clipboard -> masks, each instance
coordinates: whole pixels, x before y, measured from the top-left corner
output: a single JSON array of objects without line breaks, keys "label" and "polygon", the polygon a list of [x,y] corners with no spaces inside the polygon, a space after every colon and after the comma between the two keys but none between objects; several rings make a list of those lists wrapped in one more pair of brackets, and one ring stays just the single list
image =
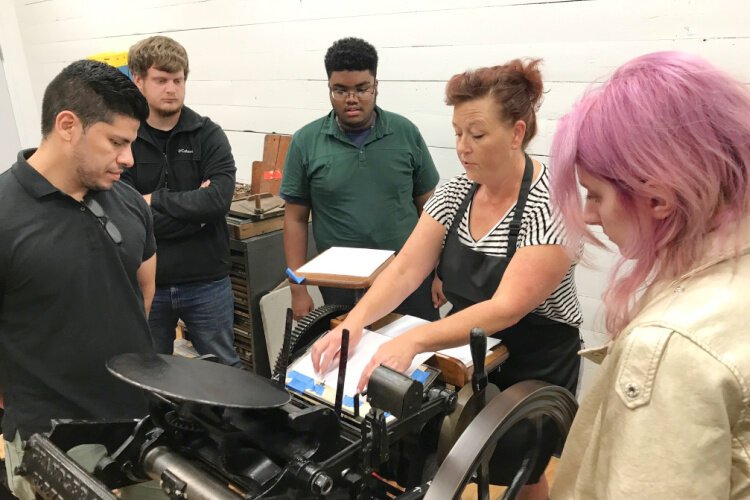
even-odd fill
[{"label": "clipboard", "polygon": [[308,285],[325,286],[349,289],[365,289],[370,287],[381,272],[388,266],[395,256],[394,251],[341,247],[331,247],[296,270],[293,274],[304,279],[304,284]]}]

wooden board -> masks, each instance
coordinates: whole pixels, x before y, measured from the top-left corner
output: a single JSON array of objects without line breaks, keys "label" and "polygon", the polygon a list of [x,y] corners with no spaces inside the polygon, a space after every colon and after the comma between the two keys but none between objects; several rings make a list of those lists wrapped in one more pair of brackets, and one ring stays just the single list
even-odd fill
[{"label": "wooden board", "polygon": [[[473,374],[473,365],[468,367],[464,365],[462,361],[436,352],[435,355],[427,360],[426,364],[440,369],[442,373],[442,379],[447,383],[459,388],[471,382],[471,378]],[[502,343],[493,348],[485,359],[485,369],[488,373],[493,370],[509,358],[508,349]]]},{"label": "wooden board", "polygon": [[[370,330],[377,330],[391,323],[397,319],[401,317],[401,315],[396,313],[390,313],[370,325],[369,324],[366,328]],[[336,327],[341,324],[346,317],[346,314],[344,314],[334,318],[330,320],[330,328],[332,329]]]},{"label": "wooden board", "polygon": [[271,134],[267,134],[264,139],[263,161],[253,161],[251,175],[252,177],[251,194],[256,194],[268,192],[278,196],[279,192],[285,159],[291,139],[291,135]]},{"label": "wooden board", "polygon": [[255,220],[264,219],[276,216],[283,216],[285,205],[284,201],[280,197],[267,193],[250,195],[246,200],[233,201],[230,206],[229,215],[241,218],[249,218]]},{"label": "wooden board", "polygon": [[273,134],[266,134],[264,141],[263,162],[271,166],[280,170],[283,170],[283,166],[291,139],[291,135]]},{"label": "wooden board", "polygon": [[283,229],[284,217],[276,217],[254,222],[244,219],[228,216],[226,218],[232,239],[240,240],[267,233],[277,231]]},{"label": "wooden board", "polygon": [[324,286],[328,286],[337,288],[354,289],[364,289],[368,288],[372,285],[376,278],[390,263],[396,256],[392,255],[382,263],[371,275],[366,277],[350,276],[333,274],[311,273],[306,273],[294,272],[299,276],[305,278],[303,284],[307,285]]},{"label": "wooden board", "polygon": [[278,196],[281,183],[281,170],[271,164],[261,161],[254,161],[252,164],[252,177],[251,194],[270,193]]}]

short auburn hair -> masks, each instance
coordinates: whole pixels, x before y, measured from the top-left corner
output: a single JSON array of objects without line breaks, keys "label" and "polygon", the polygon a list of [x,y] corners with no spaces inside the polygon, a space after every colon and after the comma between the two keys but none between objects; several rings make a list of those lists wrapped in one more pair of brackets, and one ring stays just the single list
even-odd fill
[{"label": "short auburn hair", "polygon": [[451,106],[488,96],[492,97],[498,106],[499,117],[504,122],[512,124],[519,120],[525,121],[526,130],[522,145],[524,149],[537,132],[536,112],[541,104],[543,93],[542,77],[538,67],[542,59],[523,60],[515,59],[506,64],[469,70],[453,76],[447,83],[445,102]]}]

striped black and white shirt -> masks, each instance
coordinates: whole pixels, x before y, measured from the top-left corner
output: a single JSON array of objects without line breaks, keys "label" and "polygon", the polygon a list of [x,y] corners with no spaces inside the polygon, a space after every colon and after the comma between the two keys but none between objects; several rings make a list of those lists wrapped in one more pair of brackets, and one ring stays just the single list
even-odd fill
[{"label": "striped black and white shirt", "polygon": [[[521,228],[517,243],[517,248],[534,245],[545,245],[564,244],[564,228],[561,217],[551,210],[549,190],[549,179],[547,167],[542,164],[542,169],[537,179],[532,183],[523,215]],[[575,284],[573,263],[561,282],[551,295],[532,312],[550,319],[578,327],[582,322],[582,315]],[[460,243],[472,249],[493,256],[506,257],[510,224],[514,216],[515,204],[488,233],[478,240],[474,240],[469,231],[469,215],[471,207],[470,203],[457,229],[458,236]],[[448,230],[462,201],[468,193],[472,184],[465,174],[461,174],[438,188],[423,209]]]}]

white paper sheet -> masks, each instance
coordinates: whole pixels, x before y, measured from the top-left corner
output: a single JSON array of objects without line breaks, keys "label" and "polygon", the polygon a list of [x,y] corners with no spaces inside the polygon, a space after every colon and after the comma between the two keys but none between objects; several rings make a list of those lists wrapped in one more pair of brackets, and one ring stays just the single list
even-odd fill
[{"label": "white paper sheet", "polygon": [[[369,330],[364,330],[362,338],[354,351],[348,359],[344,388],[344,395],[352,397],[356,394],[357,385],[364,369],[380,346],[392,338]],[[305,355],[300,358],[289,367],[288,372],[296,371],[313,379],[319,379],[314,371],[309,350]],[[323,381],[324,385],[335,389],[338,379],[338,367],[325,374]],[[429,358],[434,353],[429,352],[418,354],[406,374],[410,374]]]},{"label": "white paper sheet", "polygon": [[[468,344],[467,345],[436,351],[447,356],[459,359],[466,367],[472,366],[473,364],[470,348]],[[489,353],[491,349],[501,343],[501,340],[491,337],[487,337],[487,353]]]},{"label": "white paper sheet", "polygon": [[[378,349],[382,344],[414,328],[429,322],[420,318],[409,316],[403,316],[375,332],[365,329],[362,338],[354,351],[349,357],[344,386],[344,396],[353,397],[356,393],[357,386],[362,372]],[[288,372],[297,372],[319,382],[319,378],[313,368],[310,351],[297,360],[289,367]],[[440,350],[442,354],[459,359],[467,366],[473,365],[470,349],[468,345]],[[335,390],[338,379],[338,366],[324,375],[322,382],[326,387]],[[418,353],[406,374],[410,374],[432,356],[433,352]],[[499,344],[500,340],[488,336],[487,343],[487,353],[493,347]]]},{"label": "white paper sheet", "polygon": [[295,271],[297,273],[332,274],[337,275],[359,277],[368,277],[390,257],[394,252],[390,250],[382,250],[339,247],[331,247]]},{"label": "white paper sheet", "polygon": [[[394,338],[418,326],[428,323],[428,321],[415,317],[406,315],[379,329],[378,333]],[[436,351],[447,356],[459,359],[467,367],[473,365],[470,349],[468,344],[457,347],[444,349]],[[498,339],[489,336],[487,339],[487,354],[494,347],[502,342]]]},{"label": "white paper sheet", "polygon": [[428,321],[420,318],[407,315],[401,317],[377,330],[377,332],[391,338],[395,338],[408,331],[416,327],[429,323]]}]

